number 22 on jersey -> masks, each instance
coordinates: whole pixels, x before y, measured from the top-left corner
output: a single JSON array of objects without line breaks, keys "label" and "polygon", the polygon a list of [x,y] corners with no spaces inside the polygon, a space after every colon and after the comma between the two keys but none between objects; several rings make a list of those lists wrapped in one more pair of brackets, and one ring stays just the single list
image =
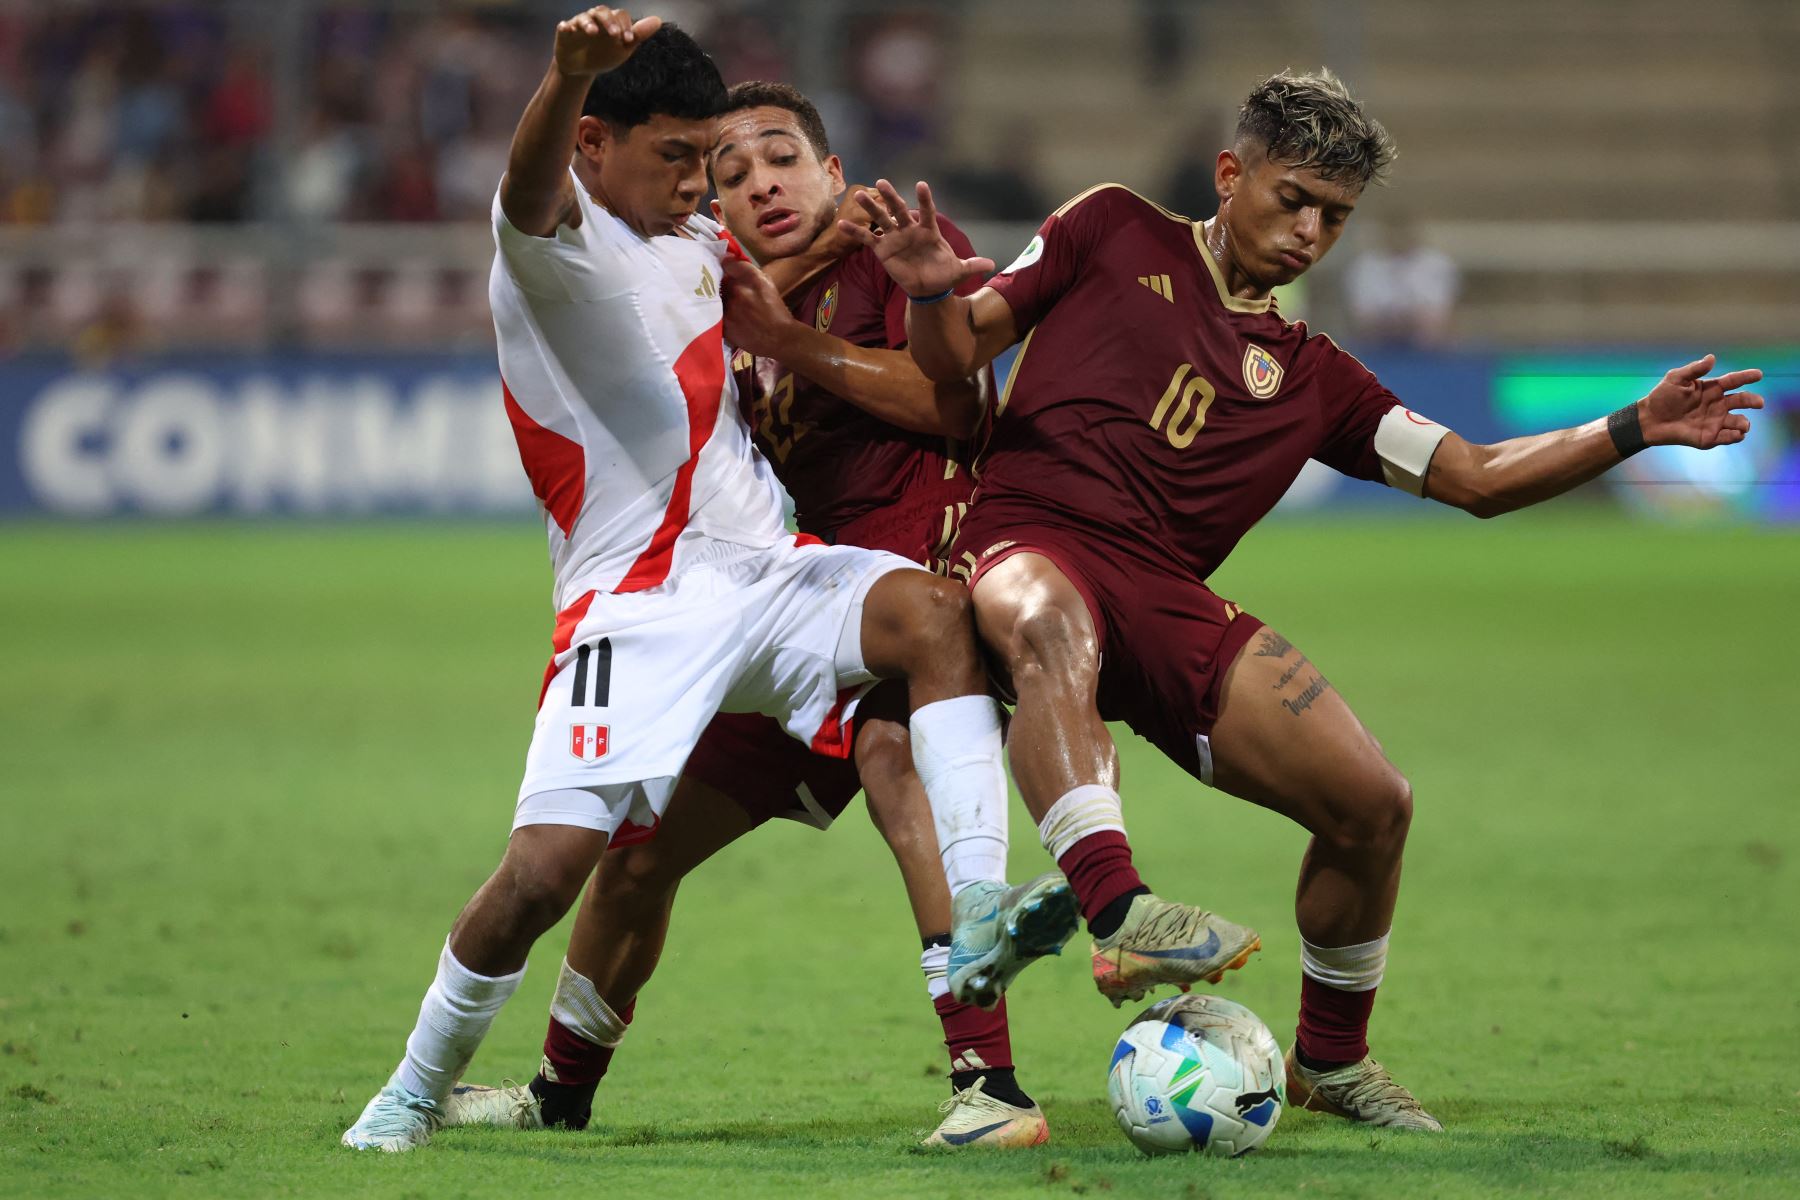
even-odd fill
[{"label": "number 22 on jersey", "polygon": [[792,372],[783,374],[769,392],[757,394],[752,405],[753,424],[777,464],[785,463],[795,444],[815,427],[815,423],[810,421],[794,422],[795,382]]},{"label": "number 22 on jersey", "polygon": [[1176,370],[1149,419],[1150,428],[1162,431],[1174,449],[1184,450],[1193,442],[1204,425],[1208,411],[1216,397],[1216,390],[1205,378],[1195,372],[1191,364],[1183,363]]}]

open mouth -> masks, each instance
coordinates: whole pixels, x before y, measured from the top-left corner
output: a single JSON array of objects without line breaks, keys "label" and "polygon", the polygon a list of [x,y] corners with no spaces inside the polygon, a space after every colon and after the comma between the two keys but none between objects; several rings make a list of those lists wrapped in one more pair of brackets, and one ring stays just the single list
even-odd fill
[{"label": "open mouth", "polygon": [[779,208],[768,210],[757,219],[756,226],[758,232],[768,237],[779,237],[798,228],[801,220],[800,215],[792,210]]}]

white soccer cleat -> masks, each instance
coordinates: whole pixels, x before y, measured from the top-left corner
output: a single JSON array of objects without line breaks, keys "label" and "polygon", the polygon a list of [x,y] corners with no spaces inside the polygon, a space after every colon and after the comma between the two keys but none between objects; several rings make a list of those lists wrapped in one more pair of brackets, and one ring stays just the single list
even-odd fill
[{"label": "white soccer cleat", "polygon": [[369,1102],[356,1122],[342,1135],[341,1144],[356,1150],[376,1150],[393,1153],[404,1152],[425,1144],[443,1121],[440,1105],[435,1101],[411,1092],[400,1085],[397,1073]]},{"label": "white soccer cleat", "polygon": [[503,1128],[544,1129],[539,1098],[528,1088],[505,1079],[499,1088],[463,1083],[458,1084],[440,1107],[443,1127],[486,1126]]},{"label": "white soccer cleat", "polygon": [[1288,1103],[1293,1106],[1334,1115],[1374,1126],[1443,1133],[1444,1126],[1422,1107],[1410,1091],[1394,1081],[1386,1070],[1372,1056],[1328,1072],[1313,1072],[1300,1063],[1295,1050],[1290,1049],[1286,1058]]},{"label": "white soccer cleat", "polygon": [[1037,1146],[1050,1140],[1047,1122],[1039,1106],[1019,1107],[987,1095],[984,1090],[985,1077],[979,1077],[969,1088],[958,1091],[938,1108],[945,1115],[936,1130],[920,1145],[959,1148],[977,1147],[1010,1149]]}]

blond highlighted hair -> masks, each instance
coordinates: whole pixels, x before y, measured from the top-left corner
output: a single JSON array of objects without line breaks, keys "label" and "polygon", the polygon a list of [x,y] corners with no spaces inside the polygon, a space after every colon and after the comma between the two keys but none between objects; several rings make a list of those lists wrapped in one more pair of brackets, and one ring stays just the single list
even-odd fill
[{"label": "blond highlighted hair", "polygon": [[1311,169],[1327,180],[1360,188],[1372,181],[1381,182],[1398,151],[1384,126],[1366,114],[1340,79],[1327,68],[1313,74],[1276,73],[1256,86],[1240,107],[1236,135],[1239,142],[1259,145],[1271,160],[1288,167]]}]

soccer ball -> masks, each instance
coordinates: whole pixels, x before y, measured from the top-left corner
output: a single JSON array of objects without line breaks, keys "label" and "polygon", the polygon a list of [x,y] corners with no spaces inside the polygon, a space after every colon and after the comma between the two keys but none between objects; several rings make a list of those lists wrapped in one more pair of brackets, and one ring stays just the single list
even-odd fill
[{"label": "soccer ball", "polygon": [[1147,1155],[1195,1151],[1236,1157],[1262,1146],[1274,1128],[1285,1103],[1285,1069],[1280,1048],[1268,1028],[1246,1007],[1213,995],[1182,995],[1153,1004],[1128,1025],[1113,1051],[1107,1090],[1116,1120],[1129,1140]]}]

